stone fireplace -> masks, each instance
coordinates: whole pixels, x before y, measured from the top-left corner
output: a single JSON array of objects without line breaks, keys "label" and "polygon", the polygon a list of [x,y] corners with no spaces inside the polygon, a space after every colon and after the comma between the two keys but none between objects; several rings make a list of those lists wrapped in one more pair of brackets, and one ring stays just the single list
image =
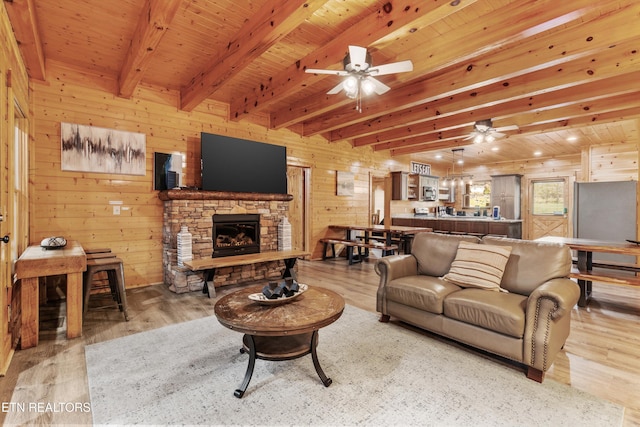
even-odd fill
[{"label": "stone fireplace", "polygon": [[[237,193],[191,190],[167,190],[159,192],[158,197],[164,202],[162,248],[164,281],[172,291],[178,293],[201,291],[204,283],[201,272],[192,272],[188,268],[177,266],[177,236],[181,226],[186,226],[192,235],[193,259],[210,258],[214,252],[213,221],[219,215],[232,215],[227,217],[239,225],[249,218],[258,218],[257,245],[252,250],[260,252],[277,250],[278,233],[277,227],[283,217],[288,216],[288,208],[292,195],[249,193]],[[279,278],[285,266],[281,260],[244,266],[221,268],[216,271],[216,287],[238,283]]]}]

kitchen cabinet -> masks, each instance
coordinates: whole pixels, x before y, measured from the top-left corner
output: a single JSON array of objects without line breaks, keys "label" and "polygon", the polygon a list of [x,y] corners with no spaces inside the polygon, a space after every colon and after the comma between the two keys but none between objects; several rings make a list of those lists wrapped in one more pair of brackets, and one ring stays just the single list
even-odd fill
[{"label": "kitchen cabinet", "polygon": [[432,187],[435,195],[434,197],[437,199],[439,178],[431,176],[415,174],[406,172],[392,172],[392,200],[408,200],[421,201],[425,200],[423,192],[423,187]]},{"label": "kitchen cabinet", "polygon": [[416,174],[412,174],[405,172],[391,172],[392,180],[392,200],[419,200],[420,191],[419,187],[420,183],[420,176]]},{"label": "kitchen cabinet", "polygon": [[491,206],[500,206],[500,216],[509,219],[521,219],[521,179],[522,175],[513,174],[511,175],[500,175],[492,176],[491,189]]}]

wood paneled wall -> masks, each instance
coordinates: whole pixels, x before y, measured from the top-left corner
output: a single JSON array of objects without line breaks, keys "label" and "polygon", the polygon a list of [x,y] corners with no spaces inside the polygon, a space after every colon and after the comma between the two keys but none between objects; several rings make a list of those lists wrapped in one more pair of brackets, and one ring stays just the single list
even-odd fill
[{"label": "wood paneled wall", "polygon": [[[162,282],[162,205],[152,187],[152,160],[154,152],[182,153],[185,159],[184,184],[199,186],[200,131],[215,133],[287,146],[289,164],[310,168],[310,240],[314,258],[320,257],[321,247],[315,242],[327,233],[327,225],[335,223],[368,223],[370,211],[369,183],[372,176],[387,176],[390,170],[408,169],[409,159],[389,160],[385,152],[375,152],[368,148],[354,148],[346,143],[329,143],[319,137],[302,137],[287,130],[274,131],[266,128],[266,117],[256,116],[242,123],[227,122],[227,106],[207,101],[191,113],[180,111],[177,92],[149,87],[139,86],[131,100],[115,97],[116,82],[101,76],[82,73],[56,63],[47,62],[47,82],[33,81],[33,105],[35,132],[33,148],[36,160],[31,175],[34,205],[30,232],[31,242],[37,242],[47,235],[60,235],[79,240],[85,247],[109,247],[124,259],[127,286],[132,287]],[[60,121],[145,133],[147,137],[147,176],[111,175],[60,171]],[[618,141],[592,148],[589,157],[591,164],[591,180],[614,180],[637,179],[637,144],[622,144]],[[495,174],[519,173],[529,177],[579,176],[583,160],[580,155],[566,157],[502,163],[469,171],[477,181]],[[354,196],[336,196],[336,170],[354,173]],[[392,213],[408,213],[425,203],[407,202],[392,202]],[[111,201],[121,201],[124,208],[119,216],[113,215]],[[443,171],[434,170],[432,174],[437,175]]]},{"label": "wood paneled wall", "polygon": [[[28,192],[23,175],[16,177],[16,158],[25,153],[23,149],[16,157],[15,130],[17,124],[27,132],[30,122],[26,119],[16,120],[16,116],[29,116],[29,83],[27,73],[9,22],[4,4],[0,8],[0,73],[0,213],[3,217],[0,223],[0,237],[9,236],[9,243],[0,243],[0,375],[4,374],[8,367],[13,349],[17,343],[18,320],[20,315],[20,286],[14,286],[12,273],[13,262],[26,246],[27,225],[28,211]],[[23,159],[20,159],[21,169],[25,169]]]},{"label": "wood paneled wall", "polygon": [[[36,161],[30,177],[34,203],[30,232],[31,241],[36,242],[48,235],[62,235],[79,241],[87,248],[109,247],[124,260],[127,286],[132,287],[162,282],[162,205],[152,184],[153,152],[182,153],[185,159],[185,186],[199,186],[200,132],[208,132],[287,146],[289,164],[311,168],[311,243],[325,234],[327,225],[334,223],[369,222],[369,178],[371,174],[383,176],[389,173],[387,157],[368,148],[353,149],[348,143],[329,143],[319,137],[304,138],[287,130],[274,131],[266,129],[263,117],[253,117],[253,123],[227,121],[226,105],[206,102],[191,113],[178,110],[178,93],[147,87],[139,87],[131,100],[113,96],[116,82],[97,75],[82,73],[57,63],[47,62],[47,82],[33,81],[33,108],[35,124],[34,150]],[[67,122],[144,133],[146,137],[147,176],[112,175],[96,173],[61,171],[60,156],[60,122]],[[354,173],[354,196],[336,196],[336,170]],[[111,201],[122,201],[121,215],[114,215]],[[315,257],[319,256],[320,246],[311,244]]]}]

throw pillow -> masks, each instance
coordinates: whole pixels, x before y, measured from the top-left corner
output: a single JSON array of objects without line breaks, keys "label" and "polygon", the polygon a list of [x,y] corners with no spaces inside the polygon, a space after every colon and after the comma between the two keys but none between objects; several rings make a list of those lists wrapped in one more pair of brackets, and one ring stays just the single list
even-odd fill
[{"label": "throw pillow", "polygon": [[508,292],[501,288],[500,285],[504,271],[512,249],[510,246],[503,246],[480,244],[472,244],[462,241],[459,244],[455,259],[452,263],[449,272],[442,278],[461,287],[473,287],[497,291]]}]

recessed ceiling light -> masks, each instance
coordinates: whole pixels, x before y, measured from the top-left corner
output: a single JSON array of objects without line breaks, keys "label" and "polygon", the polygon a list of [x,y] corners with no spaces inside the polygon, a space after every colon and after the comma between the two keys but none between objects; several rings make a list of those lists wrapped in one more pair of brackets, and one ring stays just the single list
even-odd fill
[{"label": "recessed ceiling light", "polygon": [[437,159],[442,159],[443,155],[442,157],[442,154],[436,154],[435,157]]},{"label": "recessed ceiling light", "polygon": [[536,151],[532,154],[534,154],[534,156],[541,156],[542,154],[542,152],[540,151]]},{"label": "recessed ceiling light", "polygon": [[499,151],[499,147],[495,146],[494,146],[490,149],[495,152],[495,151]]},{"label": "recessed ceiling light", "polygon": [[575,136],[571,136],[567,138],[567,141],[572,142],[576,141],[578,138]]}]

